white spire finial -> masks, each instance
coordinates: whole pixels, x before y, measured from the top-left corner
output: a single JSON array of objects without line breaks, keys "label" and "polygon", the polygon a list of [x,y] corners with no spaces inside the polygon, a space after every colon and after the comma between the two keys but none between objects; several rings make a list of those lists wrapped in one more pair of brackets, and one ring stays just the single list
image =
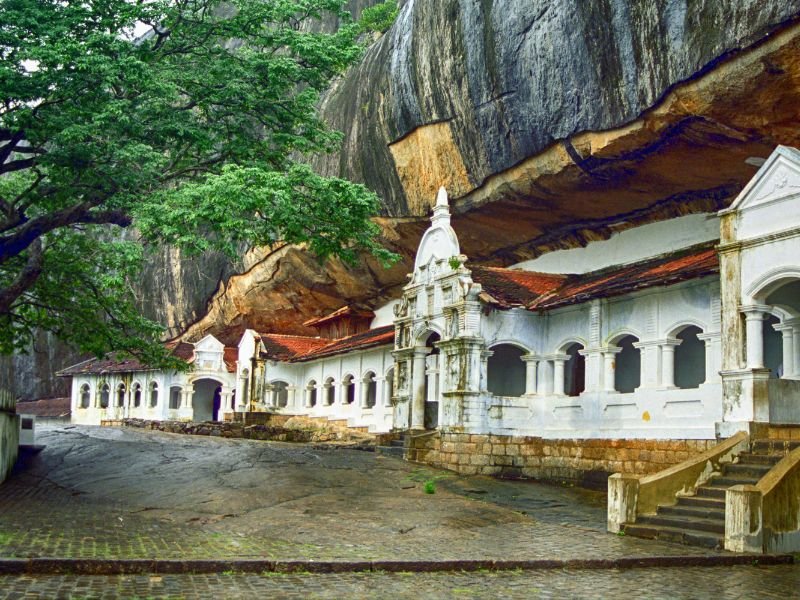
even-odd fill
[{"label": "white spire finial", "polygon": [[438,191],[436,202],[436,206],[448,206],[448,197],[447,192],[444,186],[441,186]]}]

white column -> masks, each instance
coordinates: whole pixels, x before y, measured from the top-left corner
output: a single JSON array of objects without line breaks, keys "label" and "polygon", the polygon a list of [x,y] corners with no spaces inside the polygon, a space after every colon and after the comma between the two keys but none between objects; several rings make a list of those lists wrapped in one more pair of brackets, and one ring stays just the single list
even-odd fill
[{"label": "white column", "polygon": [[719,370],[720,348],[721,335],[717,332],[711,333],[702,333],[698,334],[698,338],[704,342],[705,348],[705,360],[706,374],[704,383],[718,382],[720,378]]},{"label": "white column", "polygon": [[438,401],[437,392],[437,380],[439,371],[438,368],[438,355],[432,354],[426,357],[426,369],[427,391],[427,396],[426,400],[430,402],[434,402]]},{"label": "white column", "polygon": [[639,349],[640,357],[640,384],[637,389],[651,389],[659,387],[661,379],[661,348],[662,340],[649,340],[644,342],[637,342],[633,343],[633,347]]},{"label": "white column", "polygon": [[493,356],[494,352],[489,350],[481,351],[480,374],[480,391],[484,392],[488,392],[488,359]]},{"label": "white column", "polygon": [[616,355],[623,349],[618,347],[608,347],[603,349],[603,390],[607,392],[615,392],[615,381]]},{"label": "white column", "polygon": [[539,360],[537,356],[530,354],[522,357],[522,359],[526,364],[526,386],[525,395],[535,395],[537,392],[537,384],[538,364]]},{"label": "white column", "polygon": [[[180,408],[187,409],[192,408],[192,398],[194,390],[193,385],[189,385],[183,387],[181,391],[181,399]],[[166,398],[167,403],[170,398]],[[159,394],[160,396],[160,389]]]},{"label": "white column", "polygon": [[577,352],[584,357],[585,371],[585,387],[584,392],[594,392],[602,389],[603,371],[603,356],[599,348],[593,348],[589,350],[583,349]]},{"label": "white column", "polygon": [[793,348],[794,352],[793,359],[793,372],[795,376],[800,375],[800,319],[795,318],[787,321],[787,324],[791,325],[793,329]]},{"label": "white column", "polygon": [[376,385],[375,404],[374,408],[377,408],[381,406],[385,406],[389,404],[389,400],[384,399],[384,395],[386,391],[385,377],[379,376],[376,375],[375,379]]},{"label": "white column", "polygon": [[794,352],[794,328],[790,325],[781,323],[781,324],[772,325],[774,329],[782,334],[783,373],[782,377],[790,377],[795,375]]},{"label": "white column", "polygon": [[565,395],[565,365],[567,360],[569,360],[569,355],[565,354],[560,355],[554,355],[551,357],[553,362],[553,394],[558,395]]},{"label": "white column", "polygon": [[424,429],[425,395],[425,385],[426,357],[429,351],[426,347],[414,351],[413,359],[412,382],[411,429]]},{"label": "white column", "polygon": [[297,407],[297,387],[293,385],[289,385],[287,388],[287,408],[296,409]]},{"label": "white column", "polygon": [[307,409],[312,407],[312,395],[315,388],[308,385],[305,389],[304,405]]},{"label": "white column", "polygon": [[360,400],[360,405],[362,409],[367,409],[367,404],[369,388],[369,382],[364,380],[361,381]]},{"label": "white column", "polygon": [[764,368],[763,335],[763,322],[765,315],[765,307],[754,305],[756,306],[745,306],[740,309],[745,314],[746,322],[746,363],[748,369],[760,369]]},{"label": "white column", "polygon": [[675,348],[682,343],[682,340],[670,338],[664,341],[661,346],[661,359],[662,363],[661,384],[661,388],[668,389],[673,389],[676,387],[675,382]]}]

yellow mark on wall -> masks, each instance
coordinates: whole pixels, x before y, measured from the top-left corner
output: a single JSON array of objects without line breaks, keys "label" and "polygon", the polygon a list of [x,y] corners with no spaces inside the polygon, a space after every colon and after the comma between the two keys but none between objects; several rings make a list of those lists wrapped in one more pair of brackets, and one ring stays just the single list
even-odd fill
[{"label": "yellow mark on wall", "polygon": [[643,412],[642,417],[643,421],[648,422],[650,421],[651,417],[649,411],[644,411],[644,414]]},{"label": "yellow mark on wall", "polygon": [[389,148],[394,160],[396,169],[406,195],[410,214],[415,215],[426,215],[435,202],[436,194],[439,187],[444,185],[451,197],[460,197],[473,189],[461,153],[454,140],[450,124],[443,122],[420,127],[399,141],[390,144]]}]

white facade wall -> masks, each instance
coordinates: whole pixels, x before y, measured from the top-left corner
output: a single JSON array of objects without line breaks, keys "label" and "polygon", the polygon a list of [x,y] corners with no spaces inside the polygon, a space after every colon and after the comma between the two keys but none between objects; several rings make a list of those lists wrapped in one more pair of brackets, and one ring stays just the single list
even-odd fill
[{"label": "white facade wall", "polygon": [[[707,439],[715,437],[715,425],[722,417],[722,399],[718,372],[720,363],[718,281],[715,276],[706,279],[555,310],[547,314],[536,315],[524,310],[495,311],[482,321],[482,333],[489,351],[502,342],[525,348],[537,365],[535,386],[525,385],[531,391],[520,397],[497,397],[487,393],[475,408],[482,414],[473,416],[474,432],[513,435],[533,435],[546,438],[620,438]],[[685,326],[700,327],[706,346],[706,381],[696,389],[676,389],[673,381],[665,380],[664,362],[674,360],[675,335]],[[633,333],[640,341],[641,385],[632,393],[609,392],[607,381],[614,373],[605,369],[604,350],[613,349],[617,338]],[[574,343],[582,344],[585,354],[585,391],[578,396],[568,396],[556,384],[556,362],[563,361],[565,348]],[[593,310],[598,318],[592,321]]]},{"label": "white facade wall", "polygon": [[[371,431],[380,432],[390,431],[392,424],[392,411],[389,383],[386,376],[393,366],[390,345],[377,348],[338,355],[311,361],[288,363],[269,360],[265,362],[263,378],[268,385],[265,393],[257,409],[338,421],[346,420],[349,427],[368,427]],[[271,403],[272,396],[268,386],[277,382],[286,382],[289,387],[287,407],[279,407]],[[375,373],[375,406],[367,408],[365,394],[365,375]],[[353,403],[347,404],[343,383],[348,376],[352,376],[354,388]],[[308,389],[313,380],[316,390],[316,405],[308,406]],[[332,379],[334,399],[333,404],[327,405],[327,387],[325,383]]]}]

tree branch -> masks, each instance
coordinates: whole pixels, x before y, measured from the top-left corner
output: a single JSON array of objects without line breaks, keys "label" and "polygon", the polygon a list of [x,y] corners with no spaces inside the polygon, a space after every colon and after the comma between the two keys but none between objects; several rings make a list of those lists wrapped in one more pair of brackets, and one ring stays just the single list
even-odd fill
[{"label": "tree branch", "polygon": [[0,315],[11,313],[11,306],[17,298],[34,284],[42,272],[43,260],[44,256],[41,239],[37,238],[30,245],[30,250],[27,262],[10,286],[0,290]]},{"label": "tree branch", "polygon": [[99,200],[92,202],[86,202],[35,218],[28,221],[13,234],[0,238],[0,265],[23,252],[43,235],[61,227],[77,224],[115,224],[125,228],[132,223],[130,216],[121,210],[91,211],[100,202]]}]

